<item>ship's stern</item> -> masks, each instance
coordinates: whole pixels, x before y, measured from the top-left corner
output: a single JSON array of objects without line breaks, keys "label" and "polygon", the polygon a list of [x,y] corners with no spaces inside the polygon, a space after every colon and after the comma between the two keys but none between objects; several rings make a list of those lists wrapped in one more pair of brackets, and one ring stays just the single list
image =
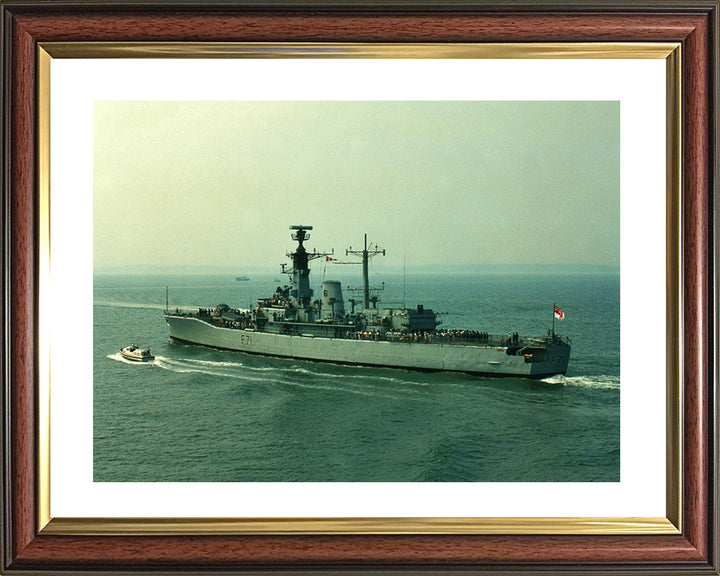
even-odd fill
[{"label": "ship's stern", "polygon": [[541,352],[532,356],[535,356],[530,359],[530,376],[533,378],[543,378],[558,375],[566,375],[570,357],[571,347],[568,342],[558,340],[547,344],[542,347]]}]

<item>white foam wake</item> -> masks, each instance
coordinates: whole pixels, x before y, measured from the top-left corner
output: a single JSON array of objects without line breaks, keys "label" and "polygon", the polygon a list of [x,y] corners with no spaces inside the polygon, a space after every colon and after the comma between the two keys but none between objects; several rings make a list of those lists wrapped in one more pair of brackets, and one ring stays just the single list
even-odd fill
[{"label": "white foam wake", "polygon": [[[139,363],[130,361],[122,357],[120,352],[106,356],[110,359],[129,364],[142,364],[153,365],[167,371],[183,374],[201,374],[215,377],[235,379],[247,383],[259,383],[288,386],[304,389],[322,390],[345,393],[355,394],[372,397],[383,397],[391,399],[400,399],[400,397],[383,388],[383,383],[378,381],[379,387],[361,383],[352,383],[347,381],[342,384],[335,385],[323,380],[330,374],[311,372],[295,365],[286,368],[278,367],[252,367],[239,362],[216,361],[187,358],[169,358],[161,356],[156,356],[153,362]],[[282,377],[289,372],[317,376],[321,380],[301,382],[293,378]]]},{"label": "white foam wake", "polygon": [[620,379],[618,376],[606,375],[580,376],[569,376],[558,375],[542,379],[545,383],[588,388],[603,389],[620,389]]}]

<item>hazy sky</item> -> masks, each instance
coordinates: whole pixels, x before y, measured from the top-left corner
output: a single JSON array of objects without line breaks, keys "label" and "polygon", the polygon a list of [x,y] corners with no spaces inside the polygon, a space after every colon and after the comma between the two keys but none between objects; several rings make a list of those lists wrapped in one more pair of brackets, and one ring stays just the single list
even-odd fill
[{"label": "hazy sky", "polygon": [[554,264],[620,266],[620,108],[618,102],[96,102],[94,132],[94,264],[97,271],[126,266],[222,266],[240,272],[262,266],[276,271],[293,245],[287,228],[293,223],[315,226],[308,247],[339,252],[360,246],[364,233],[387,250],[383,265],[401,265],[405,256],[409,270],[422,265],[472,265],[477,271],[496,264]]}]

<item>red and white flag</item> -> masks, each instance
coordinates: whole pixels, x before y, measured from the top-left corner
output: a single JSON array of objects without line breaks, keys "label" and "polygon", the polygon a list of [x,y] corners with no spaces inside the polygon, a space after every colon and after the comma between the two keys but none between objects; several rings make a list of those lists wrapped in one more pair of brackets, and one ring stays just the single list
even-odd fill
[{"label": "red and white flag", "polygon": [[561,309],[556,306],[554,306],[554,313],[555,317],[563,321],[564,321],[565,317],[564,313]]}]

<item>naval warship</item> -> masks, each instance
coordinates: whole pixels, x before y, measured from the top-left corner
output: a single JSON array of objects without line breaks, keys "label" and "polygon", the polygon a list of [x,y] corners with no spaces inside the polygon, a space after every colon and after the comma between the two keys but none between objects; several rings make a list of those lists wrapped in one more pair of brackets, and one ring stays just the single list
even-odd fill
[{"label": "naval warship", "polygon": [[[309,239],[312,226],[296,225],[290,227],[292,239],[298,242],[296,249],[288,255],[292,263],[292,270],[283,263],[282,272],[290,277],[290,284],[278,286],[272,296],[260,298],[250,311],[223,304],[209,308],[170,311],[167,306],[164,314],[171,338],[177,341],[217,348],[271,356],[357,365],[389,367],[429,371],[453,371],[484,375],[542,378],[566,373],[571,349],[570,340],[555,333],[554,322],[547,334],[537,337],[524,337],[515,332],[505,335],[494,335],[474,329],[441,329],[437,313],[421,304],[414,307],[382,307],[369,287],[368,264],[370,257],[386,252],[367,245],[367,234],[363,250],[346,249],[346,254],[361,256],[363,273],[362,303],[350,297],[347,311],[340,281],[322,281],[319,298],[315,298],[311,287],[309,261],[317,259],[332,260],[333,252],[307,251],[303,243]],[[555,315],[563,313],[553,305]]]}]

